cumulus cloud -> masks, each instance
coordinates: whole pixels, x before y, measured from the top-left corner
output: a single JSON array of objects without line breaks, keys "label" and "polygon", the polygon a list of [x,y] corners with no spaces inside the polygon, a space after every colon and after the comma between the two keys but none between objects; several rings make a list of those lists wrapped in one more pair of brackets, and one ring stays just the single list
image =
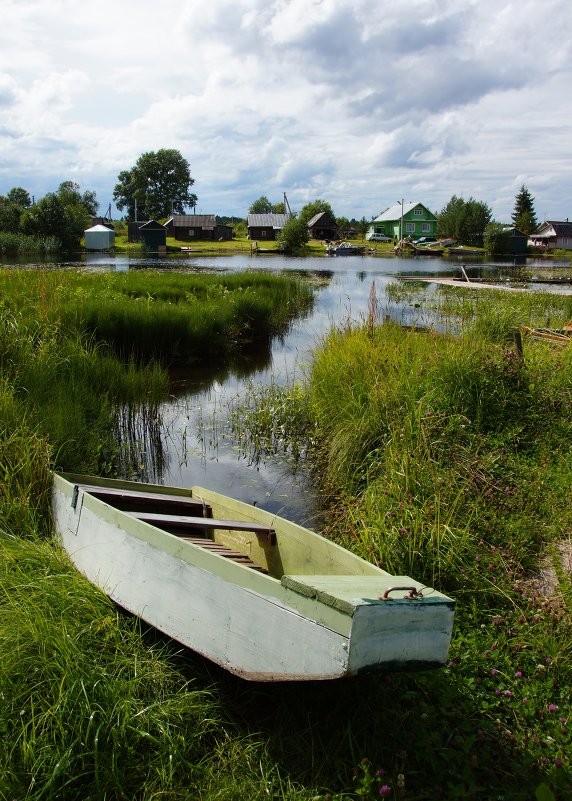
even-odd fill
[{"label": "cumulus cloud", "polygon": [[118,171],[131,167],[142,152],[163,147],[177,147],[190,162],[200,205],[205,212],[243,215],[252,201],[264,193],[276,202],[285,190],[294,208],[317,197],[328,200],[339,215],[371,217],[399,197],[421,200],[434,209],[442,208],[453,193],[476,197],[492,205],[497,218],[510,218],[515,193],[524,182],[536,197],[537,213],[570,216],[569,114],[566,101],[572,85],[572,42],[569,6],[562,0],[479,0],[381,0],[376,4],[363,0],[169,0],[161,3],[101,0],[95,8],[66,0],[4,0],[0,50],[0,194],[18,183],[37,196],[71,178],[96,191],[102,206],[110,202]]}]

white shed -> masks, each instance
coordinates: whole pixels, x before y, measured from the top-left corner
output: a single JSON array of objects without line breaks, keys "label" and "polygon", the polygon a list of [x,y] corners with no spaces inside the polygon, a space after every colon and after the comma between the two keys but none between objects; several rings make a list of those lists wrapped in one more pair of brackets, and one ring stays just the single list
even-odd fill
[{"label": "white shed", "polygon": [[85,243],[86,250],[106,250],[114,247],[115,235],[115,231],[103,225],[99,224],[84,231]]}]

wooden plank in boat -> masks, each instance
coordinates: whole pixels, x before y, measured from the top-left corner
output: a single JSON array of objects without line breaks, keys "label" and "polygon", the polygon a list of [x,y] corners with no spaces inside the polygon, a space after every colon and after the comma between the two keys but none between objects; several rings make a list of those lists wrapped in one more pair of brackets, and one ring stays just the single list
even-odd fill
[{"label": "wooden plank in boat", "polygon": [[157,509],[158,511],[170,509],[189,510],[193,510],[206,516],[211,513],[210,506],[202,501],[194,499],[190,496],[184,496],[165,493],[160,493],[141,491],[135,491],[90,485],[78,484],[81,489],[91,495],[107,502],[111,505],[124,511],[133,510]]},{"label": "wooden plank in boat", "polygon": [[204,537],[187,537],[183,536],[179,538],[217,554],[225,558],[228,558],[237,563],[246,565],[252,569],[265,573],[269,573],[267,569],[255,562],[246,554],[231,549],[226,546]]},{"label": "wooden plank in boat", "polygon": [[132,517],[160,528],[164,526],[170,529],[185,529],[194,528],[210,530],[216,529],[234,531],[245,531],[252,532],[267,538],[270,544],[275,544],[275,530],[259,523],[249,521],[217,519],[183,515],[173,515],[134,511],[129,513]]}]

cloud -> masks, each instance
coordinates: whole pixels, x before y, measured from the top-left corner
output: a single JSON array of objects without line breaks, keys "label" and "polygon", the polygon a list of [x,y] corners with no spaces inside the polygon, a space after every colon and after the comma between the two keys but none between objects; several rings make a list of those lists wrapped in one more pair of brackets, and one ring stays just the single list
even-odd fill
[{"label": "cloud", "polygon": [[510,218],[515,193],[524,181],[535,196],[539,215],[544,207],[554,216],[570,216],[569,114],[566,101],[572,87],[572,42],[569,6],[563,1],[457,0],[382,0],[374,5],[362,0],[195,0],[165,0],[160,6],[144,0],[102,1],[95,7],[59,0],[4,0],[0,50],[0,194],[25,179],[28,190],[37,197],[69,178],[97,191],[102,207],[110,201],[119,170],[130,168],[143,151],[175,146],[190,163],[200,204],[205,212],[242,215],[262,193],[277,201],[285,190],[295,208],[318,196],[329,201],[340,216],[371,217],[403,195],[440,209],[453,194],[471,195],[492,205],[496,217]]}]

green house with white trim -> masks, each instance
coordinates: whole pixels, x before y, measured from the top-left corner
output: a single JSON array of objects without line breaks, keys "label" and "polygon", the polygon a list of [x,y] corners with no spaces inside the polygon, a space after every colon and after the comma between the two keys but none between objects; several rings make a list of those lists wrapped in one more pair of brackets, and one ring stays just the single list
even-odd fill
[{"label": "green house with white trim", "polygon": [[387,209],[371,222],[366,235],[366,239],[372,234],[382,234],[397,240],[408,238],[414,239],[424,237],[436,237],[437,227],[437,216],[420,202],[406,203],[398,203]]}]

